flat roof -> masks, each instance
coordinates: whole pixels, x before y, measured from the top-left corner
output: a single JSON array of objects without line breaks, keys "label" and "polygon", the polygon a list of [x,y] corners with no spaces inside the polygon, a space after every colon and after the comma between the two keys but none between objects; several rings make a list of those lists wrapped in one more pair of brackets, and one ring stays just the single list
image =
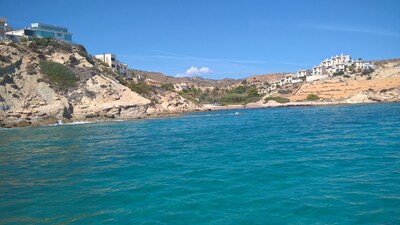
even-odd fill
[{"label": "flat roof", "polygon": [[99,56],[108,55],[115,56],[115,54],[111,53],[104,53],[100,54],[95,54],[95,56]]},{"label": "flat roof", "polygon": [[32,24],[43,25],[57,28],[68,29],[67,27],[58,26],[56,25],[52,25],[43,23],[35,22],[36,23],[31,23],[32,27],[34,25]]}]

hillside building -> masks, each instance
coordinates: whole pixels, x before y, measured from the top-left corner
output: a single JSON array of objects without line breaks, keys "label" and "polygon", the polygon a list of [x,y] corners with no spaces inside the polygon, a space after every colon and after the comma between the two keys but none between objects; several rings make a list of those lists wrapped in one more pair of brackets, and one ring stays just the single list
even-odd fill
[{"label": "hillside building", "polygon": [[314,66],[312,69],[312,73],[313,77],[315,75],[323,75],[327,74],[327,70],[326,66],[321,65],[319,66]]},{"label": "hillside building", "polygon": [[180,83],[174,84],[174,89],[177,91],[183,91],[188,90],[193,87],[193,85],[186,83],[182,83],[184,82]]},{"label": "hillside building", "polygon": [[12,27],[8,26],[7,22],[8,20],[6,18],[2,17],[0,17],[0,38],[4,38],[5,37],[7,32],[9,32],[13,30]]},{"label": "hillside building", "polygon": [[41,38],[53,38],[64,41],[70,43],[72,43],[72,33],[68,32],[68,28],[59,26],[52,25],[41,23],[33,23],[32,22],[31,27],[7,32],[7,35],[22,37],[24,36],[30,38],[34,37]]},{"label": "hillside building", "polygon": [[127,75],[128,69],[128,64],[124,64],[119,62],[116,58],[116,55],[114,54],[109,53],[107,54],[98,54],[94,57],[98,59],[109,66],[113,71],[118,73],[122,75]]},{"label": "hillside building", "polygon": [[311,70],[307,69],[301,69],[297,71],[297,77],[299,78],[309,76],[311,75]]}]

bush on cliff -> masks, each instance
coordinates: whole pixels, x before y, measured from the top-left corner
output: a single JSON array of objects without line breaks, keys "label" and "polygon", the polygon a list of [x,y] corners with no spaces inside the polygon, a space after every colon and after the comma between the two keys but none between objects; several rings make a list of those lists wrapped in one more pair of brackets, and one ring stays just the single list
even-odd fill
[{"label": "bush on cliff", "polygon": [[339,72],[335,72],[334,71],[333,76],[338,76],[346,74],[343,72],[345,71],[337,71]]},{"label": "bush on cliff", "polygon": [[314,94],[309,94],[306,99],[306,100],[311,101],[315,101],[320,99],[320,97],[318,95]]},{"label": "bush on cliff", "polygon": [[271,100],[273,100],[279,103],[287,103],[291,101],[289,99],[278,96],[275,97],[268,97],[264,99],[265,103],[266,103]]},{"label": "bush on cliff", "polygon": [[226,93],[221,95],[216,98],[220,100],[217,102],[220,102],[224,104],[247,104],[247,103],[256,101],[260,99],[260,96],[256,87],[244,85],[241,85],[227,91]]},{"label": "bush on cliff", "polygon": [[370,68],[366,69],[362,71],[362,75],[369,75],[374,72],[374,69],[373,68]]},{"label": "bush on cliff", "polygon": [[37,49],[45,48],[49,46],[51,46],[58,49],[69,52],[72,51],[72,46],[69,44],[62,41],[57,40],[53,38],[47,38],[49,37],[44,38],[40,38],[34,37],[30,43],[29,46],[32,48],[39,48]]},{"label": "bush on cliff", "polygon": [[167,91],[174,91],[175,90],[174,85],[170,83],[165,83],[167,84],[161,84],[161,88],[162,88]]},{"label": "bush on cliff", "polygon": [[231,104],[235,103],[237,104],[245,102],[248,98],[249,98],[247,94],[231,93],[230,94],[226,94],[220,97],[220,101],[227,104]]},{"label": "bush on cliff", "polygon": [[62,64],[50,61],[41,60],[39,65],[42,73],[47,75],[48,78],[51,83],[56,84],[61,88],[66,88],[71,87],[75,85],[75,83],[78,79],[74,73],[66,66]]},{"label": "bush on cliff", "polygon": [[292,90],[286,89],[279,89],[278,92],[280,94],[291,94],[292,92]]},{"label": "bush on cliff", "polygon": [[137,93],[142,95],[146,95],[149,94],[151,88],[150,87],[150,86],[143,82],[138,82],[140,83],[132,83],[128,84],[128,87],[133,91]]},{"label": "bush on cliff", "polygon": [[262,97],[251,97],[247,99],[246,100],[244,103],[244,104],[253,103],[251,102],[256,102],[260,101]]},{"label": "bush on cliff", "polygon": [[0,77],[1,77],[7,74],[11,74],[15,73],[16,69],[19,69],[21,64],[22,64],[22,60],[18,60],[18,61],[7,66],[2,68],[0,68]]}]

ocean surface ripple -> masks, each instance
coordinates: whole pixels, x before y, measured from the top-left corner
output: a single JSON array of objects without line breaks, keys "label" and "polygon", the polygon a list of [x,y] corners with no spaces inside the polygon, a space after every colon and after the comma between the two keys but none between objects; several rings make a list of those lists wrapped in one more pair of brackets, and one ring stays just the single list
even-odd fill
[{"label": "ocean surface ripple", "polygon": [[135,121],[109,122],[0,130],[0,224],[245,224],[400,224],[400,104],[373,104],[344,106],[276,108],[194,113],[175,118],[152,119]]}]

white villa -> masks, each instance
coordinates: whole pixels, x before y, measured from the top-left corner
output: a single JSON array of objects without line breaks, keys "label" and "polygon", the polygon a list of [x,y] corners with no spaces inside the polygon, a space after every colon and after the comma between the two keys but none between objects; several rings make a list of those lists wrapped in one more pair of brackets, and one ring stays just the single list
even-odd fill
[{"label": "white villa", "polygon": [[300,78],[298,74],[294,74],[290,73],[292,74],[286,74],[284,77],[277,81],[273,82],[268,85],[262,87],[261,89],[261,93],[266,93],[271,92],[279,88],[288,84],[293,84],[303,82],[303,79]]},{"label": "white villa", "polygon": [[329,74],[327,75],[331,76],[335,73],[342,72],[347,73],[345,72],[350,72],[349,68],[351,67],[355,67],[355,69],[362,70],[372,68],[372,65],[368,63],[363,63],[361,59],[359,59],[356,61],[352,60],[351,56],[349,55],[345,55],[341,54],[340,56],[335,56],[325,60],[321,62],[318,66],[314,66],[313,69],[312,75],[324,75]]},{"label": "white villa", "polygon": [[193,86],[194,85],[187,84],[189,83],[185,83],[181,82],[183,83],[178,84],[180,83],[174,85],[174,89],[177,91],[182,91],[187,90]]},{"label": "white villa", "polygon": [[303,77],[310,76],[311,74],[311,70],[307,69],[301,69],[297,71],[297,76],[298,78]]},{"label": "white villa", "polygon": [[363,60],[358,59],[360,60],[355,61],[355,68],[360,70],[364,70],[369,69],[374,67],[369,63],[365,63],[361,61]]},{"label": "white villa", "polygon": [[345,55],[341,54],[340,56],[336,56],[329,58],[331,59],[326,59],[323,61],[317,66],[315,65],[312,69],[312,75],[314,76],[329,75],[333,75],[334,73],[341,72],[345,72],[346,68],[347,67],[352,65],[353,64],[353,60],[352,60],[350,55]]},{"label": "white villa", "polygon": [[325,66],[314,66],[312,69],[312,75],[323,75],[327,74],[327,67]]},{"label": "white villa", "polygon": [[24,37],[31,38],[35,37],[40,38],[53,38],[64,41],[70,43],[72,43],[72,33],[68,32],[68,28],[59,26],[52,25],[41,23],[31,23],[31,27],[21,29],[17,30],[11,30],[5,33],[9,36],[15,36],[19,38]]},{"label": "white villa", "polygon": [[95,55],[95,59],[96,58],[107,64],[113,71],[121,74],[122,75],[127,75],[128,68],[128,64],[125,64],[121,63],[116,59],[116,55],[114,54],[109,53],[107,54],[101,54]]},{"label": "white villa", "polygon": [[288,74],[284,77],[277,81],[272,83],[267,86],[263,87],[262,92],[271,92],[287,84],[293,84],[303,82],[303,81],[310,82],[317,80],[323,80],[335,75],[340,72],[343,74],[349,73],[355,70],[359,72],[364,70],[373,69],[373,66],[369,63],[365,63],[360,59],[353,61],[350,55],[345,55],[341,54],[340,56],[337,55],[323,61],[317,66],[315,65],[312,70],[308,69],[302,69],[298,70],[296,74]]},{"label": "white villa", "polygon": [[306,80],[308,82],[316,80],[326,79],[331,76],[333,76],[338,73],[340,72],[344,74],[351,72],[350,68],[352,68],[358,70],[366,70],[374,67],[371,64],[367,63],[363,63],[361,59],[360,59],[356,61],[352,60],[351,56],[349,55],[345,55],[341,54],[340,56],[337,55],[328,59],[323,60],[317,67],[316,65],[312,68],[312,72],[311,76],[307,76]]}]

